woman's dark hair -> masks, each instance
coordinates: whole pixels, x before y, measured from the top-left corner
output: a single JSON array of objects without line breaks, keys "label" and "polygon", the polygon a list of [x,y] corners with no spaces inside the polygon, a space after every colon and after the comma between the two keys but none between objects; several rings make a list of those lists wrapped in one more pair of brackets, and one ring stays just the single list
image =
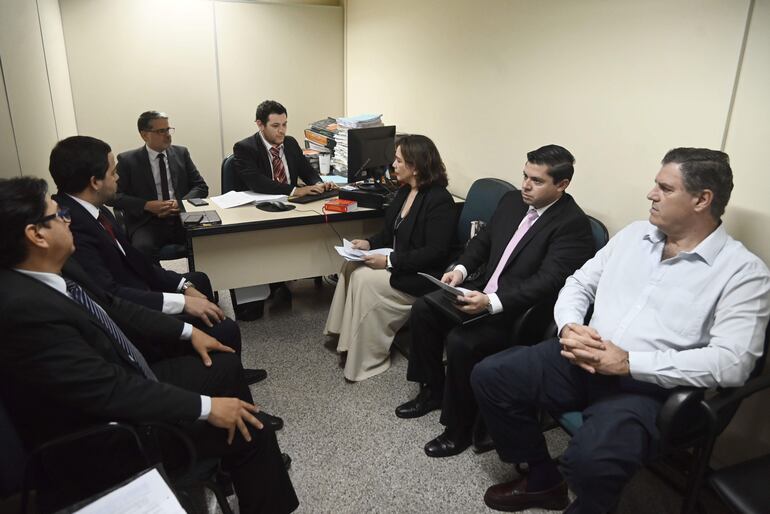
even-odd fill
[{"label": "woman's dark hair", "polygon": [[25,176],[11,179],[0,179],[0,268],[10,268],[22,262],[27,257],[27,249],[25,243],[25,230],[28,225],[37,223],[45,214],[47,206],[46,200],[47,184],[45,180],[34,177]]},{"label": "woman's dark hair", "polygon": [[416,178],[418,188],[424,188],[435,184],[446,187],[448,184],[448,178],[446,172],[446,168],[438,151],[432,140],[425,136],[421,135],[406,135],[396,141],[396,148],[400,148],[403,159],[405,163],[413,167],[417,172]]}]

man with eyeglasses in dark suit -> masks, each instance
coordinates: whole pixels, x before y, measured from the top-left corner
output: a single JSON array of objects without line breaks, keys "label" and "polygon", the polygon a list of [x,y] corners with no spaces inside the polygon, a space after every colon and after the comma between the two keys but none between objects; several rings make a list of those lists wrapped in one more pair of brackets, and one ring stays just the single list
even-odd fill
[{"label": "man with eyeglasses in dark suit", "polygon": [[120,176],[117,195],[112,205],[124,211],[128,236],[135,247],[157,261],[160,248],[169,244],[185,244],[186,240],[179,216],[179,202],[184,199],[208,197],[208,186],[192,161],[188,149],[182,146],[172,145],[172,135],[175,129],[170,127],[167,114],[156,111],[146,111],[139,116],[137,126],[140,135],[145,142],[144,146],[118,155],[118,169]]}]

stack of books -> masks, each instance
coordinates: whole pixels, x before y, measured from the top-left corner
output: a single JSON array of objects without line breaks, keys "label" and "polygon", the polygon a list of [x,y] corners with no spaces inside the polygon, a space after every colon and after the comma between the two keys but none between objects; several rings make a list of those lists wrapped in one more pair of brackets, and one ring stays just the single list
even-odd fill
[{"label": "stack of books", "polygon": [[329,117],[312,123],[304,130],[305,140],[305,147],[320,152],[332,153],[336,143],[334,139],[335,132],[338,126],[334,118]]},{"label": "stack of books", "polygon": [[346,117],[341,117],[336,119],[337,127],[333,137],[335,142],[332,160],[332,166],[338,175],[346,175],[348,170],[348,144],[347,133],[350,128],[365,128],[383,126],[382,118],[382,114],[363,114],[358,116]]}]

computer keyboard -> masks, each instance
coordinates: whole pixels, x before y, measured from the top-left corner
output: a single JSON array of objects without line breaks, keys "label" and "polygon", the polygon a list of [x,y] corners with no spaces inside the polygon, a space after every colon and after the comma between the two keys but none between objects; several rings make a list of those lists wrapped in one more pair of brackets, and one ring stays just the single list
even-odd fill
[{"label": "computer keyboard", "polygon": [[301,197],[289,197],[288,200],[290,202],[300,204],[304,204],[316,201],[330,198],[338,196],[339,191],[335,189],[336,190],[329,190],[319,194],[310,195],[306,195]]}]

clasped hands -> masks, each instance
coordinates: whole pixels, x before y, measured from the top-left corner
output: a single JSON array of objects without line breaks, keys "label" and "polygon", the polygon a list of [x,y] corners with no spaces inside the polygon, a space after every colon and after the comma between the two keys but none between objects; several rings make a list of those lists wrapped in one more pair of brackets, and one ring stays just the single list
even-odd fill
[{"label": "clasped hands", "polygon": [[176,200],[171,199],[169,200],[153,200],[145,202],[144,210],[149,212],[159,218],[166,218],[170,216],[177,215],[181,212]]},{"label": "clasped hands", "polygon": [[561,355],[566,358],[573,364],[578,366],[592,374],[615,375],[626,375],[630,373],[628,353],[610,341],[602,339],[596,330],[588,326],[570,323],[564,326],[559,340],[562,348]]}]

